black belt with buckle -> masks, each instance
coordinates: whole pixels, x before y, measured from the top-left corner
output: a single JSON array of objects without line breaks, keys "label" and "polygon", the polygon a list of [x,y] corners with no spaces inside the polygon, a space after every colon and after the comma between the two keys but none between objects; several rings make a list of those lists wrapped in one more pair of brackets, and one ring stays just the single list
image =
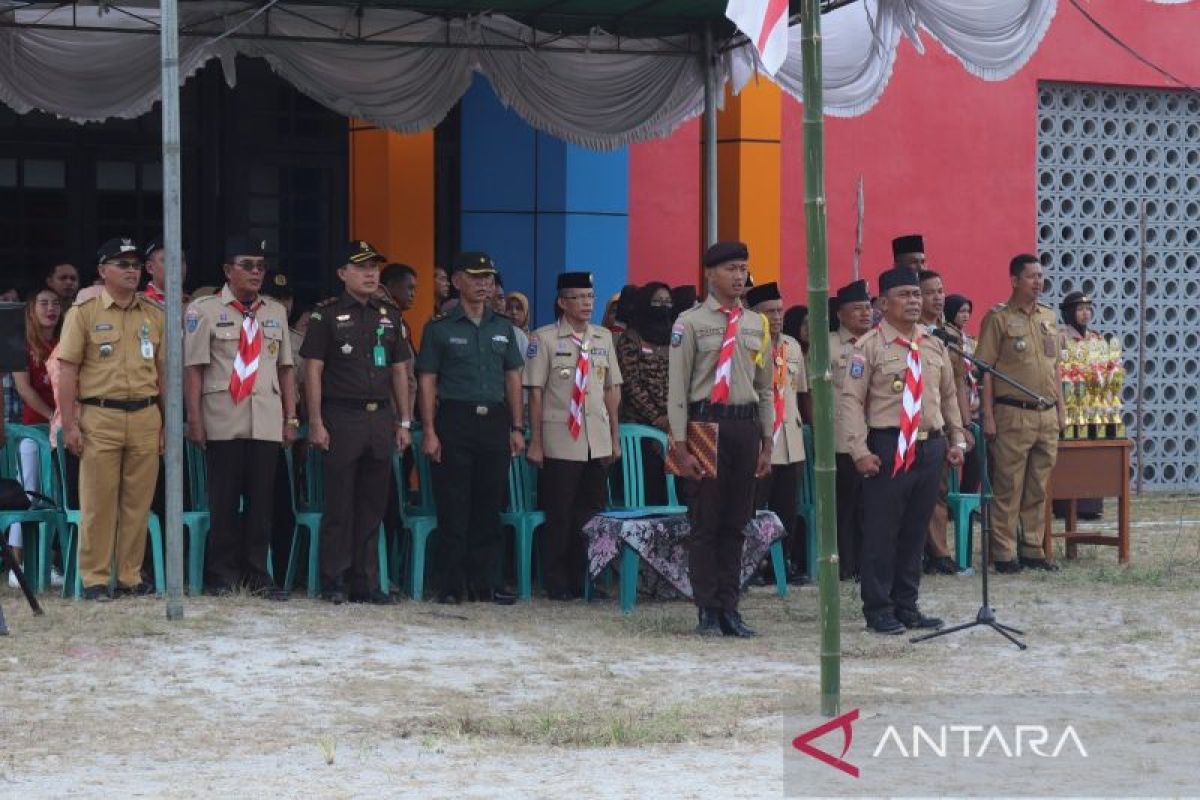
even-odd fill
[{"label": "black belt with buckle", "polygon": [[79,402],[86,405],[129,412],[138,411],[157,404],[158,396],[144,398],[120,400],[95,397],[83,398]]},{"label": "black belt with buckle", "polygon": [[477,403],[469,401],[464,401],[443,399],[438,402],[442,407],[448,410],[452,409],[468,411],[478,416],[487,416],[493,413],[498,413],[508,407],[503,403]]},{"label": "black belt with buckle", "polygon": [[[918,431],[916,441],[934,441],[941,438],[944,435],[942,430],[930,430],[926,431]],[[870,428],[869,431],[874,434],[882,434],[892,436],[898,436],[900,431],[899,427],[890,427],[888,428]]]},{"label": "black belt with buckle", "polygon": [[1024,400],[1008,397],[993,397],[994,403],[1026,410],[1044,410],[1042,405],[1035,401]]},{"label": "black belt with buckle", "polygon": [[389,403],[388,399],[374,400],[360,400],[324,397],[322,400],[323,404],[327,404],[335,407],[374,412],[388,407]]},{"label": "black belt with buckle", "polygon": [[708,401],[701,401],[688,404],[688,417],[703,421],[708,420],[751,420],[756,419],[758,410],[757,405],[752,403],[748,404],[732,405],[720,403],[715,404]]}]

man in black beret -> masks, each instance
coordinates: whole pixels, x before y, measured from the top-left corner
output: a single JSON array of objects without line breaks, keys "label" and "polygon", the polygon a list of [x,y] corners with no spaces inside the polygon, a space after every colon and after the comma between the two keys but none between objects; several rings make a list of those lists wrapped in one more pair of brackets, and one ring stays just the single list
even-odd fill
[{"label": "man in black beret", "polygon": [[892,242],[892,249],[895,267],[902,267],[918,272],[924,269],[926,264],[925,245],[921,234],[910,234],[895,238]]},{"label": "man in black beret", "polygon": [[954,378],[946,348],[920,325],[921,293],[916,272],[906,268],[892,268],[879,277],[884,321],[858,340],[850,357],[839,402],[846,446],[862,479],[863,538],[860,568],[863,611],[869,629],[880,634],[900,635],[908,628],[938,628],[942,621],[921,614],[918,603],[922,553],[943,465],[961,466],[965,446]]}]

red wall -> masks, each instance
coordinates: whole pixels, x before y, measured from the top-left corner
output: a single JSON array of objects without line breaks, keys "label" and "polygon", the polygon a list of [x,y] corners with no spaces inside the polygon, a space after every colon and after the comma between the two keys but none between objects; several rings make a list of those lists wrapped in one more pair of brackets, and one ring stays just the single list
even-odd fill
[{"label": "red wall", "polygon": [[674,286],[697,281],[702,232],[700,123],[693,119],[669,138],[630,146],[629,155],[629,281],[637,285],[658,279]]},{"label": "red wall", "polygon": [[[947,290],[969,294],[979,310],[1008,297],[1007,262],[1013,254],[1035,248],[1036,87],[1039,80],[1174,88],[1092,27],[1067,0],[1060,0],[1058,12],[1037,54],[1017,75],[1005,82],[986,82],[971,75],[929,35],[923,37],[926,53],[921,57],[907,40],[901,42],[892,80],[880,102],[869,113],[854,119],[826,119],[826,183],[829,205],[830,284],[835,287],[850,281],[855,231],[855,195],[858,176],[864,176],[866,200],[863,275],[873,280],[891,262],[890,239],[898,233],[924,232],[930,266],[946,275]],[[666,168],[664,153],[681,156],[670,164],[671,169],[698,170],[698,143],[695,125],[665,142],[631,147],[631,279],[643,280],[642,265],[668,247],[691,255],[698,233],[699,181],[691,171],[639,173],[647,160]],[[1143,0],[1089,0],[1084,7],[1134,49],[1195,86],[1200,83],[1200,2],[1167,6]],[[801,107],[785,95],[781,231],[783,288],[788,303],[806,302]],[[654,214],[665,204],[672,212],[646,220],[640,216],[646,210]]]}]

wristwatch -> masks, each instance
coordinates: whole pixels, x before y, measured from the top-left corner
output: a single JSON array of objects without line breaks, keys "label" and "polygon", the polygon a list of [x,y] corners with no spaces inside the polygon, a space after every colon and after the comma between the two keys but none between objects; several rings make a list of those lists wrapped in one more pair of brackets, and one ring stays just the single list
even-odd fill
[{"label": "wristwatch", "polygon": [[284,421],[288,427],[296,428],[300,428],[300,421],[298,417],[289,417]]},{"label": "wristwatch", "polygon": [[412,426],[412,420],[402,420],[398,422],[398,426],[402,429],[411,430]]},{"label": "wristwatch", "polygon": [[510,431],[514,433],[524,433],[524,426],[518,425],[510,425]]},{"label": "wristwatch", "polygon": [[966,442],[962,441],[955,444],[955,448],[956,447],[964,451],[968,450],[969,448]]}]

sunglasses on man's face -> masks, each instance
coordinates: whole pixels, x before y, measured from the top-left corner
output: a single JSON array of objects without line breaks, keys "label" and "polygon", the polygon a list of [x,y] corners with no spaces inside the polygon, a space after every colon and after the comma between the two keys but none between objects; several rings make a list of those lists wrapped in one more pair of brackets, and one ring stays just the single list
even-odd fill
[{"label": "sunglasses on man's face", "polygon": [[141,262],[134,260],[110,260],[105,262],[106,266],[116,267],[124,270],[141,269]]},{"label": "sunglasses on man's face", "polygon": [[234,262],[235,266],[246,272],[265,272],[267,267],[264,259],[240,259]]}]

